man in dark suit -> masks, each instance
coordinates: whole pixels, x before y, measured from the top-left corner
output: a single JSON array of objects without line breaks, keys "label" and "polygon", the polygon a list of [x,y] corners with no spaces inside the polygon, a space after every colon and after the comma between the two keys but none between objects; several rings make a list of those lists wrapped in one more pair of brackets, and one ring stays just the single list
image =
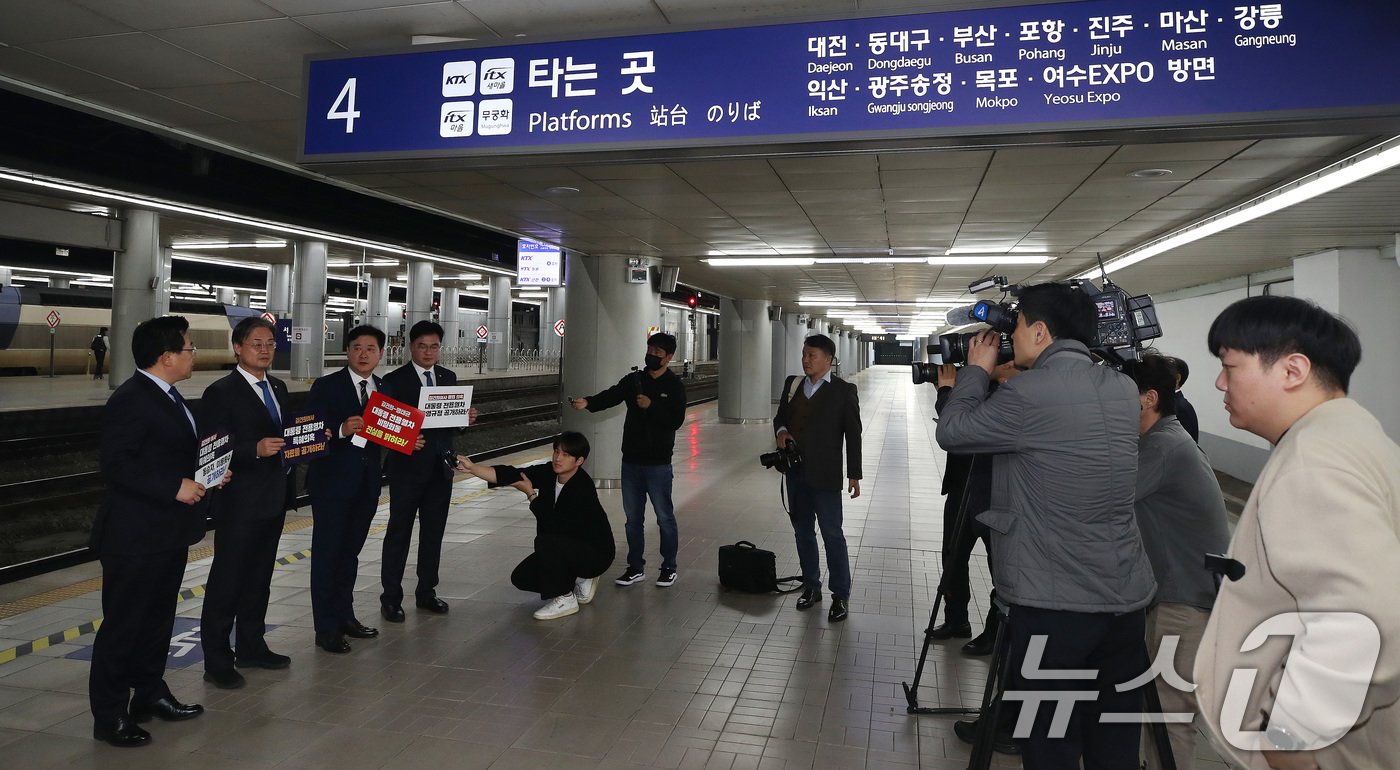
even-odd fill
[{"label": "man in dark suit", "polygon": [[[292,481],[281,461],[283,415],[287,412],[287,388],[284,382],[268,374],[275,350],[275,327],[261,317],[248,317],[239,322],[230,335],[238,364],[234,371],[207,387],[201,403],[202,434],[230,434],[236,479],[212,496],[211,506],[216,527],[214,559],[208,579],[201,618],[201,635],[205,661],[204,680],[226,690],[243,686],[245,680],[234,667],[286,668],[291,658],[271,651],[264,640],[265,620],[273,570]],[[228,641],[236,625],[237,657]]]},{"label": "man in dark suit", "polygon": [[1193,406],[1186,398],[1181,389],[1189,376],[1189,367],[1184,359],[1176,357],[1167,357],[1176,377],[1174,399],[1175,414],[1179,422],[1195,442],[1199,445],[1199,421]]},{"label": "man in dark suit", "polygon": [[119,747],[143,746],[152,736],[136,724],[153,717],[172,722],[193,718],[204,711],[198,704],[185,705],[176,700],[163,678],[188,546],[201,539],[205,528],[204,486],[197,481],[198,441],[194,416],[174,386],[192,375],[195,353],[184,317],[170,316],[143,321],[132,334],[132,354],[139,371],[114,391],[107,404],[100,444],[100,465],[107,484],[105,498],[93,524],[90,546],[101,559],[103,620],[93,645],[89,687],[95,738]]},{"label": "man in dark suit", "polygon": [[[415,603],[418,608],[437,614],[447,613],[450,606],[436,595],[442,540],[446,524],[453,477],[453,427],[423,430],[425,442],[422,448],[409,455],[391,451],[387,461],[390,484],[390,514],[384,541],[381,569],[381,613],[388,622],[404,622],[402,581],[416,515],[419,522],[419,543]],[[384,379],[397,399],[412,406],[418,406],[422,386],[454,386],[458,380],[454,372],[437,364],[444,334],[443,327],[425,319],[414,324],[409,333],[411,361],[386,375]],[[469,420],[475,418],[473,408],[469,413]]]},{"label": "man in dark suit", "polygon": [[861,424],[856,386],[831,374],[836,345],[829,337],[817,333],[804,340],[802,363],[805,378],[788,377],[774,421],[777,446],[783,447],[793,440],[803,456],[802,464],[785,474],[789,503],[805,588],[795,607],[801,611],[821,603],[820,563],[815,530],[819,525],[825,547],[833,601],[828,616],[833,623],[847,618],[851,581],[850,567],[842,525],[842,448],[845,444],[847,489],[853,499],[860,495],[861,463]]},{"label": "man in dark suit", "polygon": [[372,326],[357,326],[347,334],[348,367],[315,380],[309,392],[309,404],[323,413],[335,432],[329,455],[311,463],[305,486],[312,500],[313,524],[311,588],[316,645],[330,653],[343,654],[352,650],[345,637],[374,638],[379,630],[363,625],[353,614],[353,592],[358,570],[358,558],[377,508],[382,481],[382,453],[379,445],[353,437],[364,427],[363,412],[372,392],[393,396],[384,381],[373,374],[382,356],[385,334]]}]

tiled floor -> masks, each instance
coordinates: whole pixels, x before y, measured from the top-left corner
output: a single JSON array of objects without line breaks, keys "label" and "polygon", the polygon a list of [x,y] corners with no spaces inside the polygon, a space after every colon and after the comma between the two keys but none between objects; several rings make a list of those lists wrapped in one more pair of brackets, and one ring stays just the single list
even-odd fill
[{"label": "tiled floor", "polygon": [[[294,656],[290,670],[248,673],[245,689],[223,692],[201,682],[202,664],[172,669],[167,678],[179,699],[205,704],[208,713],[192,722],[151,725],[154,743],[141,750],[117,750],[92,740],[86,696],[88,662],[66,657],[90,645],[91,634],[0,664],[0,765],[11,767],[132,767],[541,768],[964,768],[969,750],[951,734],[951,717],[908,716],[900,682],[911,680],[939,573],[942,453],[933,442],[933,389],[910,385],[904,369],[874,368],[860,375],[865,454],[863,496],[844,505],[855,582],[848,622],[828,625],[824,611],[795,612],[792,598],[721,593],[716,580],[717,546],[746,538],[778,554],[780,575],[798,572],[792,534],[778,496],[779,475],[760,467],[756,456],[772,446],[767,425],[718,425],[714,405],[693,409],[677,439],[675,495],[681,530],[680,581],[666,590],[645,582],[623,589],[604,582],[595,601],[570,618],[540,623],[529,616],[540,602],[509,585],[509,571],[530,549],[534,522],[515,490],[486,491],[480,481],[458,482],[444,551],[440,595],[453,605],[449,616],[410,612],[403,626],[380,623],[376,603],[383,508],[363,557],[357,595],[360,619],[382,629],[378,640],[356,641],[349,656],[332,656],[312,649],[308,560],[281,567],[274,573],[271,647]],[[931,650],[920,696],[923,705],[976,705],[987,664],[961,656],[952,645]],[[95,593],[0,621],[0,649],[96,619]],[[978,620],[984,611],[989,577],[980,551],[973,564]],[[620,548],[625,548],[618,492],[604,491]],[[92,576],[88,566],[35,584],[33,592]],[[309,548],[310,528],[284,535],[282,554]],[[184,585],[202,586],[210,563],[191,563]],[[179,616],[198,619],[199,600],[181,602]],[[654,525],[648,531],[653,576],[658,562]],[[545,458],[538,450],[512,459],[522,463]],[[1224,770],[1217,760],[1201,759],[1196,767]],[[997,767],[1018,767],[1019,762],[998,756]]]}]

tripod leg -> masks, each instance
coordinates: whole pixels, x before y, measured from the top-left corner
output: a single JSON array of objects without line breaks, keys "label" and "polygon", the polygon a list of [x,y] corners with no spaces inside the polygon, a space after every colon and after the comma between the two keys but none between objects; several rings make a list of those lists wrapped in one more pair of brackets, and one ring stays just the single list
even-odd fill
[{"label": "tripod leg", "polygon": [[[990,664],[971,754],[967,770],[988,770],[991,764],[996,732],[998,728],[1004,692],[1009,673],[1009,638],[1007,633],[1008,619],[1004,618],[998,626],[992,658]],[[992,612],[1001,612],[993,605]]]}]

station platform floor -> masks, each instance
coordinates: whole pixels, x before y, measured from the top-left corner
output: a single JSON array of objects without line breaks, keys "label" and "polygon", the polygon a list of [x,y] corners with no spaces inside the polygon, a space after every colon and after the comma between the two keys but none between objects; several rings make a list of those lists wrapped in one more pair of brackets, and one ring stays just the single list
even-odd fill
[{"label": "station platform floor", "polygon": [[[91,375],[60,375],[51,378],[46,376],[0,377],[0,413],[21,410],[97,406],[103,405],[112,393],[111,379],[94,380]],[[558,377],[558,372],[523,368],[478,373],[475,365],[450,366],[462,382],[478,380],[520,380],[520,387],[526,387],[533,380]],[[176,385],[188,398],[197,398],[209,385],[227,374],[228,370],[195,371],[190,379]],[[272,374],[286,382],[291,392],[309,391],[311,381],[306,378],[291,378],[288,372],[273,370]],[[378,367],[375,372],[381,376],[397,368],[397,364]],[[333,372],[343,367],[326,367],[322,373]]]},{"label": "station platform floor", "polygon": [[[290,513],[273,581],[269,644],[294,660],[288,670],[246,670],[247,687],[225,692],[203,682],[197,623],[211,539],[195,547],[186,573],[166,677],[177,698],[207,708],[195,721],[147,724],[155,740],[144,749],[115,749],[93,739],[87,695],[91,626],[101,616],[95,563],[0,588],[0,765],[19,767],[384,768],[927,768],[966,768],[969,749],[952,734],[953,717],[907,716],[900,683],[912,678],[940,573],[942,453],[933,441],[934,388],[912,385],[904,367],[875,367],[858,374],[864,430],[862,497],[844,503],[854,582],[848,621],[828,624],[825,609],[796,612],[794,596],[757,596],[720,591],[716,548],[744,539],[777,553],[779,575],[799,572],[792,532],[779,498],[780,477],[756,459],[771,447],[771,426],[720,424],[714,403],[693,407],[676,439],[674,494],[680,528],[679,579],[672,588],[655,587],[657,530],[648,526],[648,580],[623,589],[611,583],[623,562],[606,572],[595,600],[571,617],[541,623],[530,617],[541,601],[510,586],[509,571],[530,551],[535,524],[519,492],[459,478],[454,491],[437,593],[452,605],[450,614],[436,617],[408,606],[405,624],[385,624],[378,614],[379,559],[388,506],[382,504],[362,556],[355,600],[360,620],[381,630],[377,640],[351,640],[353,653],[339,657],[314,649],[309,590],[310,520],[304,511]],[[960,655],[958,640],[931,648],[920,694],[922,706],[976,706],[988,663]],[[980,547],[973,559],[974,628],[980,628],[991,583]],[[624,554],[623,512],[616,490],[599,491]],[[1202,740],[1196,767],[1226,770]],[[544,448],[501,460],[523,465],[548,458]],[[1019,760],[997,754],[994,767],[1019,768]]]}]

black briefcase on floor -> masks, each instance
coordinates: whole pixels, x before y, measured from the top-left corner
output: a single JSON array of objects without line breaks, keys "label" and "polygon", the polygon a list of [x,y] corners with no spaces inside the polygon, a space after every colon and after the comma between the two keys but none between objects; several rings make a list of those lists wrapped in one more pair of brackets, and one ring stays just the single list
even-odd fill
[{"label": "black briefcase on floor", "polygon": [[[789,593],[802,588],[801,575],[778,578],[776,571],[776,557],[773,552],[760,549],[748,540],[719,547],[719,577],[721,585],[726,589],[752,593]],[[796,587],[783,587],[779,585],[797,581]]]}]

